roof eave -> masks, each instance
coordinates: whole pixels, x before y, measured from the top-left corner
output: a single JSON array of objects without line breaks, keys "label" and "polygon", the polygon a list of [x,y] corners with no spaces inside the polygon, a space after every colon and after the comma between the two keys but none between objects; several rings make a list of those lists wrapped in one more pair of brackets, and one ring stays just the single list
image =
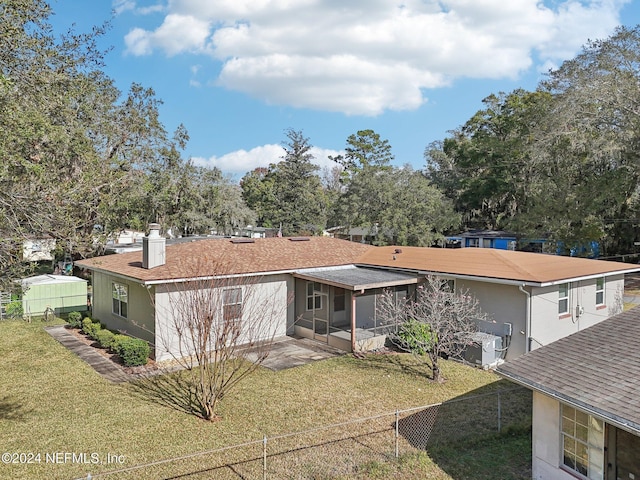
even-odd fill
[{"label": "roof eave", "polygon": [[497,374],[515,383],[553,398],[558,401],[567,404],[599,418],[608,423],[640,437],[640,424],[623,418],[599,408],[588,404],[556,390],[545,386],[521,376],[510,372],[506,372],[498,367],[496,371]]}]

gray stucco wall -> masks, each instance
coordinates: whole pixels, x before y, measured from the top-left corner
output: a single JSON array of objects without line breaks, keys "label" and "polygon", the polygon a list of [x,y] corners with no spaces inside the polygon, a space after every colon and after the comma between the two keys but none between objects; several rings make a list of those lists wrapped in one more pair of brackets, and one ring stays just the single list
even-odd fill
[{"label": "gray stucco wall", "polygon": [[505,343],[505,323],[512,323],[511,343],[507,352],[506,359],[516,358],[526,352],[526,318],[527,296],[519,290],[518,286],[457,279],[455,286],[457,292],[467,290],[478,299],[481,308],[489,317],[488,321],[480,322],[479,329],[503,338],[503,346]]},{"label": "gray stucco wall", "polygon": [[531,350],[535,349],[600,322],[620,312],[622,308],[622,298],[624,283],[624,275],[616,275],[605,278],[605,304],[600,306],[596,305],[596,279],[594,278],[571,283],[571,287],[569,291],[569,302],[568,315],[558,315],[558,285],[533,289],[532,314],[532,326],[531,333],[532,341]]}]

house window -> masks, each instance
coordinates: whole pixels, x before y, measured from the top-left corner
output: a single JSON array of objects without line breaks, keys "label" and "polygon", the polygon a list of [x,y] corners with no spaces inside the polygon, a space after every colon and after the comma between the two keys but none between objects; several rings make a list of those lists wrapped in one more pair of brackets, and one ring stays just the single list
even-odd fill
[{"label": "house window", "polygon": [[566,405],[562,405],[561,424],[562,446],[562,466],[573,473],[577,473],[583,478],[599,480],[604,479],[604,424],[602,420],[597,419],[586,413]]},{"label": "house window", "polygon": [[240,320],[242,316],[242,302],[243,300],[241,288],[231,288],[223,291],[223,318],[225,322]]},{"label": "house window", "polygon": [[558,285],[558,312],[560,315],[569,313],[569,285],[570,284],[567,283]]},{"label": "house window", "polygon": [[596,279],[596,306],[601,306],[605,304],[605,281],[604,277],[601,277]]},{"label": "house window", "polygon": [[112,312],[117,315],[126,318],[128,317],[128,286],[126,285],[114,282],[112,285]]},{"label": "house window", "polygon": [[322,305],[321,285],[317,282],[307,282],[306,309],[307,311],[316,310],[322,310]]}]

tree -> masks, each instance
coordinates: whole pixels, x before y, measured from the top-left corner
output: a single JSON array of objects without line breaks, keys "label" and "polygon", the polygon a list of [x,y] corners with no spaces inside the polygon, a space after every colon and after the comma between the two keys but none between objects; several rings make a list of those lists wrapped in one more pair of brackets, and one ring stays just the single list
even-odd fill
[{"label": "tree", "polygon": [[23,272],[19,254],[24,238],[32,236],[47,236],[56,239],[60,250],[76,258],[94,254],[96,247],[96,225],[100,225],[105,236],[125,226],[130,214],[136,215],[140,206],[138,193],[149,164],[171,145],[158,118],[158,102],[153,91],[134,84],[121,101],[121,93],[101,69],[103,56],[96,46],[96,40],[107,26],[97,27],[87,34],[78,34],[72,31],[58,38],[53,35],[48,20],[52,12],[46,2],[39,0],[7,0],[0,5],[0,156],[0,238],[0,279],[9,282]]},{"label": "tree", "polygon": [[348,137],[345,156],[332,157],[342,169],[342,191],[335,205],[334,217],[337,224],[346,228],[355,227],[368,228],[371,233],[375,235],[377,244],[389,244],[429,246],[442,237],[443,231],[457,225],[459,217],[453,211],[451,204],[427,178],[422,172],[416,172],[409,165],[399,168],[389,165],[393,157],[389,143],[371,130],[364,130]]},{"label": "tree", "polygon": [[553,228],[567,228],[574,232],[582,232],[582,240],[600,240],[604,237],[610,250],[626,253],[633,249],[634,236],[632,226],[636,224],[640,210],[638,202],[638,183],[640,179],[640,117],[638,113],[640,72],[640,27],[631,28],[619,27],[609,39],[588,42],[574,59],[565,62],[540,85],[554,96],[553,107],[546,120],[536,131],[535,155],[541,157],[549,167],[547,174],[559,176],[558,185],[552,185],[551,196],[555,199],[567,198],[567,203],[559,202],[556,212],[562,212],[562,206],[568,207],[566,214],[555,218],[538,213],[541,218]]},{"label": "tree", "polygon": [[491,95],[483,100],[485,109],[479,111],[460,128],[452,132],[450,137],[441,142],[432,143],[425,152],[428,176],[455,202],[456,210],[462,214],[467,227],[487,229],[508,229],[531,205],[531,197],[543,189],[544,177],[540,176],[539,163],[531,156],[531,145],[535,138],[532,132],[540,121],[545,118],[552,98],[548,93],[526,91],[519,89],[507,94]]},{"label": "tree", "polygon": [[283,234],[288,235],[304,233],[318,233],[326,226],[327,202],[318,172],[319,167],[311,163],[313,156],[310,151],[312,147],[308,138],[300,131],[290,129],[286,131],[287,140],[282,143],[285,153],[280,162],[271,165],[267,171],[257,169],[245,175],[241,182],[243,197],[248,206],[257,212],[261,225],[267,227],[282,227]]},{"label": "tree", "polygon": [[459,358],[466,347],[474,343],[474,336],[477,331],[477,320],[482,320],[487,317],[480,309],[478,301],[466,291],[455,292],[447,280],[436,276],[426,276],[426,282],[418,287],[415,299],[399,299],[390,291],[386,290],[377,306],[377,314],[381,321],[390,327],[389,339],[399,348],[413,354],[430,367],[433,381],[440,381],[440,357]]},{"label": "tree", "polygon": [[284,286],[262,284],[260,277],[249,277],[230,278],[223,276],[200,276],[200,271],[211,272],[211,264],[219,273],[230,271],[229,263],[213,259],[202,259],[201,263],[192,269],[187,276],[193,279],[157,290],[152,297],[158,318],[162,319],[156,333],[162,347],[166,348],[181,371],[176,378],[176,383],[183,396],[189,398],[193,413],[207,420],[216,420],[219,401],[240,382],[253,373],[268,358],[279,322],[273,321],[285,315],[290,300]]}]

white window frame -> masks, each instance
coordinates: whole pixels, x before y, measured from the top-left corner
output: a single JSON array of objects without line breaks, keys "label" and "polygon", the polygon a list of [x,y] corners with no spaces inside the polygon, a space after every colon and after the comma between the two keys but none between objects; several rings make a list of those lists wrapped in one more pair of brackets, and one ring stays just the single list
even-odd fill
[{"label": "white window frame", "polygon": [[[306,311],[318,310],[322,310],[322,286],[319,282],[308,281],[306,285]],[[316,290],[316,284],[319,287]]]},{"label": "white window frame", "polygon": [[128,285],[122,283],[116,282],[112,282],[112,313],[123,318],[128,318]]},{"label": "white window frame", "polygon": [[242,288],[239,287],[235,288],[230,288],[223,290],[222,300],[223,308],[222,314],[224,322],[235,322],[242,319],[243,301],[243,293]]},{"label": "white window frame", "polygon": [[595,295],[595,302],[596,306],[604,306],[606,298],[605,297],[605,287],[606,285],[605,276],[596,278]]},{"label": "white window frame", "polygon": [[[558,313],[560,316],[568,314],[570,310],[570,298],[571,284],[569,283],[558,284]],[[566,293],[564,296],[562,290],[566,287]]]},{"label": "white window frame", "polygon": [[594,417],[576,408],[560,403],[560,430],[561,468],[582,479],[597,480],[604,480],[605,436],[605,424],[603,420]]}]

